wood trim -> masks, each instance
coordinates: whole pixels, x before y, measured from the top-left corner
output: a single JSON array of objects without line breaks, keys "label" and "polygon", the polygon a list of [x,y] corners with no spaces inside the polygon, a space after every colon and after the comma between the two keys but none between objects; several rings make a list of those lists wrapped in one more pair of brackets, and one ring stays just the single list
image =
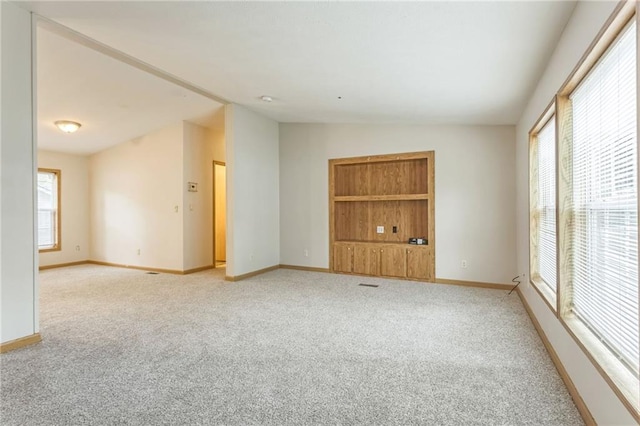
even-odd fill
[{"label": "wood trim", "polygon": [[529,133],[530,136],[538,133],[548,122],[555,113],[555,106],[556,100],[555,95],[553,98],[545,108],[542,113],[535,122],[535,123],[530,130]]},{"label": "wood trim", "polygon": [[203,271],[213,269],[216,267],[213,265],[207,265],[205,266],[199,267],[182,271],[182,275],[186,275],[189,274]]},{"label": "wood trim", "polygon": [[90,263],[89,259],[83,261],[79,261],[66,263],[56,264],[49,265],[39,266],[40,271],[44,270],[53,269],[57,268],[74,266],[83,265]]},{"label": "wood trim", "polygon": [[62,193],[61,191],[62,187],[61,180],[62,182],[61,169],[42,168],[38,168],[37,172],[52,173],[56,175],[56,192],[57,190],[56,197],[57,204],[56,219],[56,242],[54,247],[42,249],[37,250],[40,253],[53,252],[62,250],[62,242],[61,219],[61,203]]},{"label": "wood trim", "polygon": [[268,272],[279,269],[281,265],[276,265],[269,267],[258,270],[244,274],[235,276],[225,276],[225,280],[228,281],[235,282],[239,281],[259,275]]},{"label": "wood trim", "polygon": [[329,160],[330,164],[339,165],[363,163],[384,162],[400,160],[407,160],[428,158],[430,151],[419,151],[421,152],[416,152],[396,154],[373,155],[367,156],[352,157],[333,159]]},{"label": "wood trim", "polygon": [[442,284],[481,288],[504,290],[510,290],[515,286],[510,284],[489,283],[485,282],[468,281],[437,278],[434,280],[400,277],[395,277],[376,275],[353,273],[348,273],[321,268],[312,268],[290,265],[280,265],[281,268],[286,269],[292,269],[306,271],[336,273],[334,274],[347,275],[362,276],[374,278],[389,279],[394,279],[406,281],[412,281],[433,284]]},{"label": "wood trim", "polygon": [[595,368],[628,411],[635,419],[640,424],[640,412],[621,390],[619,386],[610,376],[600,363],[594,356],[592,350],[588,349],[582,341],[572,329],[570,325],[566,322],[565,318],[560,317],[559,320],[563,327],[586,356]]},{"label": "wood trim", "polygon": [[[216,165],[225,167],[225,181],[226,179],[226,164],[227,163],[215,160],[212,163],[212,230],[213,258],[212,260],[215,268],[216,262],[223,262],[217,259],[216,234],[216,190],[215,167]],[[225,218],[225,235],[226,233],[226,216]],[[226,191],[225,193],[225,207],[226,205]],[[226,256],[225,254],[225,258],[224,262],[226,262]],[[226,240],[226,234],[225,236],[225,242]]]},{"label": "wood trim", "polygon": [[6,342],[0,344],[0,353],[4,353],[21,348],[32,345],[38,343],[42,340],[40,333],[34,333],[34,334],[13,340]]},{"label": "wood trim", "polygon": [[427,202],[428,204],[428,218],[429,222],[427,239],[428,237],[428,246],[433,248],[431,255],[432,270],[429,271],[430,277],[435,278],[436,276],[436,248],[435,217],[436,219],[435,210],[435,150],[426,152],[427,157],[428,177],[428,188],[427,188],[430,198]]},{"label": "wood trim", "polygon": [[456,280],[440,278],[436,278],[434,283],[441,284],[455,285],[462,286],[483,288],[504,290],[508,290],[513,289],[514,285],[507,284],[491,283],[471,281]]},{"label": "wood trim", "polygon": [[81,265],[90,264],[96,265],[131,269],[154,272],[165,273],[177,275],[185,275],[215,268],[213,264],[186,270],[177,270],[158,268],[138,266],[91,260],[86,260],[84,261],[73,262],[53,265],[40,266],[38,270],[45,270],[57,268]]},{"label": "wood trim", "polygon": [[183,275],[185,273],[180,270],[167,269],[147,267],[130,265],[119,264],[115,263],[99,261],[92,260],[88,260],[86,263],[104,266],[116,267],[130,269],[146,271],[164,273],[179,275]]},{"label": "wood trim", "polygon": [[[539,295],[552,312],[553,312],[554,316],[557,316],[557,293],[555,296],[556,301],[550,300],[550,296],[546,294],[542,286],[546,285],[539,282],[539,278],[534,278],[529,280],[531,286]],[[547,293],[552,293],[550,289]]]},{"label": "wood trim", "polygon": [[[538,156],[538,134],[549,122],[556,114],[556,128],[554,129],[555,137],[554,145],[556,150],[556,164],[554,165],[557,171],[558,160],[557,157],[557,126],[557,104],[555,96],[546,107],[529,132],[529,148],[528,152],[529,158],[529,241],[529,281],[536,290],[551,308],[551,301],[541,286],[539,270],[539,223],[538,200],[538,193],[539,171],[537,166]],[[558,201],[556,197],[556,206],[558,205]],[[557,256],[557,246],[556,248],[556,258]],[[552,308],[553,312],[557,309]]]},{"label": "wood trim", "polygon": [[574,402],[583,420],[587,426],[594,426],[597,424],[566,370],[559,357],[547,337],[545,333],[531,309],[528,303],[518,287],[516,291],[530,319],[549,355]]},{"label": "wood trim", "polygon": [[416,200],[429,200],[432,198],[430,194],[401,194],[397,195],[375,195],[353,196],[334,196],[334,202],[347,202],[370,201],[393,201]]},{"label": "wood trim", "polygon": [[530,133],[529,138],[529,148],[528,152],[529,158],[529,238],[529,275],[530,279],[536,279],[539,274],[539,232],[538,193],[539,171],[537,166],[538,148],[538,139],[537,134]]},{"label": "wood trim", "polygon": [[279,268],[284,269],[297,270],[313,272],[331,273],[331,270],[328,268],[310,267],[293,265],[281,264],[280,263]]},{"label": "wood trim", "polygon": [[598,61],[604,53],[614,41],[635,13],[636,5],[636,0],[621,0],[585,52],[561,87],[557,94],[568,97],[572,92]]},{"label": "wood trim", "polygon": [[556,212],[557,276],[558,287],[556,301],[556,314],[559,318],[570,313],[571,309],[571,302],[573,297],[572,272],[571,238],[573,225],[572,191],[573,169],[570,159],[573,140],[573,120],[571,100],[566,96],[559,94],[556,98],[556,138],[557,142],[556,151],[556,195],[557,199]]},{"label": "wood trim", "polygon": [[335,238],[335,172],[334,174],[335,169],[334,165],[336,160],[328,160],[329,186],[329,236],[330,238],[328,250],[329,250],[329,270],[332,271],[334,270],[334,265],[333,254]]}]

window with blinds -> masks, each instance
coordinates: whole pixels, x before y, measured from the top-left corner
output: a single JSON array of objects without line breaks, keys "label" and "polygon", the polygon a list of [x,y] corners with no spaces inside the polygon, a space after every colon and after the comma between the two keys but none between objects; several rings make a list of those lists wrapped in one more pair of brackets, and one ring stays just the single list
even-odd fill
[{"label": "window with blinds", "polygon": [[58,205],[59,193],[59,171],[39,170],[37,176],[37,199],[38,203],[37,207],[38,229],[38,246],[39,250],[49,250],[59,248],[59,210]]},{"label": "window with blinds", "polygon": [[555,161],[556,157],[555,144],[555,116],[554,114],[538,133],[537,138],[538,197],[538,272],[543,283],[555,293],[556,289],[556,196]]},{"label": "window with blinds", "polygon": [[636,23],[632,20],[569,97],[572,109],[571,182],[572,215],[571,242],[571,312],[596,335],[599,340],[637,376],[639,360],[638,271],[637,151],[636,58]]}]

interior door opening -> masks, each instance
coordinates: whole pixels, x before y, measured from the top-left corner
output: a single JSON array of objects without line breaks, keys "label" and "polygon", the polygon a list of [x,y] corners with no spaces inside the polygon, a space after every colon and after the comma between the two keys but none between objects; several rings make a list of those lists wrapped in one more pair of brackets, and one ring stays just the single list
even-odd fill
[{"label": "interior door opening", "polygon": [[214,234],[213,242],[214,264],[216,268],[226,266],[226,167],[225,163],[214,161],[213,166],[213,195],[214,205],[213,210]]}]

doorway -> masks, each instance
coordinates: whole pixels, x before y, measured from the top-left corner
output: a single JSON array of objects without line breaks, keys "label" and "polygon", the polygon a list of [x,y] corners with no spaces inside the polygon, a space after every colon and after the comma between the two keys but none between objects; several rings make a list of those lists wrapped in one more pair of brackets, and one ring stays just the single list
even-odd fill
[{"label": "doorway", "polygon": [[213,252],[214,256],[213,263],[216,268],[226,266],[226,166],[224,162],[213,161],[213,226],[214,230],[213,235]]}]

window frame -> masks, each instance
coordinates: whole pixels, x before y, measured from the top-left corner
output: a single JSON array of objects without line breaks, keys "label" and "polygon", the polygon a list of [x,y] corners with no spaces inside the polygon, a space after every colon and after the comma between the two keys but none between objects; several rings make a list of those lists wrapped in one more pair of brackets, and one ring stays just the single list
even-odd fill
[{"label": "window frame", "polygon": [[[557,298],[556,294],[542,279],[539,275],[539,252],[538,248],[539,234],[539,225],[537,219],[537,212],[539,180],[538,159],[538,134],[549,122],[552,118],[556,117],[555,134],[555,154],[554,174],[557,176],[558,165],[556,102],[555,97],[545,109],[532,128],[529,133],[529,217],[530,221],[529,238],[529,281],[532,286],[539,294],[548,306],[554,313],[557,312]],[[556,179],[556,237],[558,235],[558,207],[557,178]],[[556,287],[558,288],[557,272],[558,270],[558,242],[556,238]]]},{"label": "window frame", "polygon": [[[614,11],[562,86],[557,93],[555,102],[556,110],[556,161],[557,233],[556,237],[558,256],[558,271],[557,306],[556,315],[563,326],[635,419],[640,422],[640,396],[638,392],[639,380],[582,321],[576,318],[571,311],[572,293],[569,262],[571,241],[568,231],[572,220],[572,211],[569,207],[572,190],[571,180],[566,178],[571,175],[571,161],[562,161],[569,155],[573,138],[571,94],[599,63],[603,56],[632,21],[636,20],[636,41],[638,37],[638,17],[640,13],[640,4],[632,0],[622,0],[616,7]],[[640,43],[636,46],[636,75],[638,72],[638,58]],[[636,142],[640,143],[639,132],[636,128]],[[637,87],[636,100],[640,89]],[[639,154],[636,163],[640,162]],[[640,126],[640,119],[636,125]]]},{"label": "window frame", "polygon": [[[37,173],[49,173],[55,175],[56,179],[56,198],[55,239],[55,244],[50,247],[42,248],[38,248],[39,253],[53,252],[62,250],[62,245],[61,218],[62,214],[61,209],[61,190],[62,186],[61,179],[61,169],[42,168],[38,168]],[[36,215],[38,212],[38,207],[36,207]],[[37,241],[38,247],[39,247],[39,243]]]}]

